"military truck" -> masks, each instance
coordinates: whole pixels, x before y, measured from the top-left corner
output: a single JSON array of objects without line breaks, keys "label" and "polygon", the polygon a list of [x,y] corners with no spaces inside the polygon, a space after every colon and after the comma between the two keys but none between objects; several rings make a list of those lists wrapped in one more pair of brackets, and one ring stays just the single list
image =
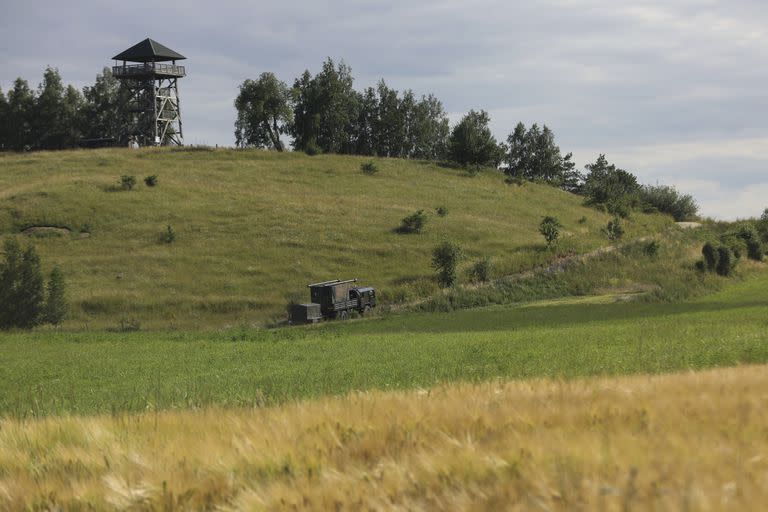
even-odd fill
[{"label": "military truck", "polygon": [[355,285],[357,279],[343,280],[337,279],[308,285],[310,292],[311,303],[299,304],[290,304],[289,309],[289,323],[293,324],[308,323],[315,323],[323,319],[347,319],[352,311],[357,311],[363,315],[368,314],[377,303],[375,289],[371,287],[359,287]]}]

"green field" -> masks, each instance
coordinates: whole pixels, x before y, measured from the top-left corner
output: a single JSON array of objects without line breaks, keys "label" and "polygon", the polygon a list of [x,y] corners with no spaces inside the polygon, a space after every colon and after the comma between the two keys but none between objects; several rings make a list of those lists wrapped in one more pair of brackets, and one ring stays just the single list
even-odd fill
[{"label": "green field", "polygon": [[[185,329],[262,324],[283,318],[288,297],[306,299],[306,283],[355,276],[378,288],[385,303],[408,302],[437,292],[429,262],[431,249],[445,237],[460,243],[468,253],[461,273],[478,258],[492,257],[496,276],[511,274],[554,259],[559,253],[588,251],[609,243],[602,231],[610,216],[582,205],[582,199],[549,186],[528,183],[523,186],[505,184],[501,172],[485,171],[476,176],[430,163],[392,159],[375,159],[380,172],[368,177],[359,168],[368,158],[192,148],[131,150],[124,149],[0,154],[0,237],[16,236],[39,249],[45,269],[60,265],[69,284],[72,312],[64,327],[75,330],[112,328],[125,321],[137,321],[143,329]],[[665,216],[636,214],[627,224],[627,239],[655,233],[672,222]],[[563,238],[556,250],[546,250],[537,226],[544,215],[556,215],[564,225]],[[403,217],[422,208],[429,216],[424,234],[403,235],[393,232]],[[69,229],[62,235],[43,231],[30,236],[19,233],[35,225]],[[138,183],[132,191],[119,190],[120,175],[134,175]],[[170,245],[159,240],[170,224],[177,238]],[[145,187],[143,177],[157,174],[158,187]],[[434,213],[441,205],[449,211],[443,218]]]},{"label": "green field", "polygon": [[610,297],[585,297],[509,307],[498,306],[450,313],[412,314],[302,328],[267,330],[228,330],[204,333],[158,332],[136,333],[13,333],[0,335],[0,414],[15,416],[129,411],[197,407],[215,404],[227,406],[255,406],[327,394],[340,394],[351,390],[425,387],[445,381],[503,378],[562,377],[665,372],[768,361],[768,323],[765,313],[768,302],[768,273],[755,271],[706,297],[679,303],[612,302]]}]

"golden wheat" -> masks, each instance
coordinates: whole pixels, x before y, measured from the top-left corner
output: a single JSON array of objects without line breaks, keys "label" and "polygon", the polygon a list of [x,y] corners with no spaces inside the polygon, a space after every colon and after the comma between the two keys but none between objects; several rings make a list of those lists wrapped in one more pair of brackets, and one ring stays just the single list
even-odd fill
[{"label": "golden wheat", "polygon": [[402,510],[759,510],[768,500],[768,366],[754,366],[668,376],[460,384],[415,391],[358,393],[264,409],[179,411],[98,417],[54,417],[30,421],[0,420],[0,508],[194,510],[208,508],[231,510],[277,509]]}]

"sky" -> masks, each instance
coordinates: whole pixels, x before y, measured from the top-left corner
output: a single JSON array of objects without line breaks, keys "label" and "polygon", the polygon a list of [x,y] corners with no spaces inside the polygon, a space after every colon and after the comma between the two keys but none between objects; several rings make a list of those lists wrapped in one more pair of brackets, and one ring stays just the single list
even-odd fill
[{"label": "sky", "polygon": [[306,68],[315,74],[327,56],[350,64],[358,91],[384,78],[392,88],[437,95],[454,122],[470,109],[488,110],[494,135],[503,141],[519,121],[549,125],[563,153],[572,152],[579,168],[604,154],[610,162],[637,175],[642,183],[672,185],[698,199],[701,214],[725,220],[759,215],[768,205],[768,41],[768,3],[764,0],[649,0],[453,1],[384,1],[350,0],[269,2],[237,0],[169,2],[86,0],[20,2],[0,0],[0,86],[5,92],[17,76],[37,86],[47,65],[58,68],[64,82],[80,87],[91,85],[111,57],[148,36],[186,56],[187,76],[179,82],[186,144],[234,145],[235,100],[240,82],[268,70],[290,85]]}]

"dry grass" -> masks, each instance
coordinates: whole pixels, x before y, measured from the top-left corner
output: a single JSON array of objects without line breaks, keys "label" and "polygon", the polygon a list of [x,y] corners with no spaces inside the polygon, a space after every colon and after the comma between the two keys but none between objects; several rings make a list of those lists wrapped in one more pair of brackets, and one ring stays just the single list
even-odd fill
[{"label": "dry grass", "polygon": [[451,385],[430,390],[364,393],[256,410],[208,410],[105,417],[51,418],[26,422],[0,420],[0,508],[131,509],[177,510],[182,509],[498,510],[755,510],[768,501],[768,366],[755,366],[667,376],[563,381],[538,381]]}]

